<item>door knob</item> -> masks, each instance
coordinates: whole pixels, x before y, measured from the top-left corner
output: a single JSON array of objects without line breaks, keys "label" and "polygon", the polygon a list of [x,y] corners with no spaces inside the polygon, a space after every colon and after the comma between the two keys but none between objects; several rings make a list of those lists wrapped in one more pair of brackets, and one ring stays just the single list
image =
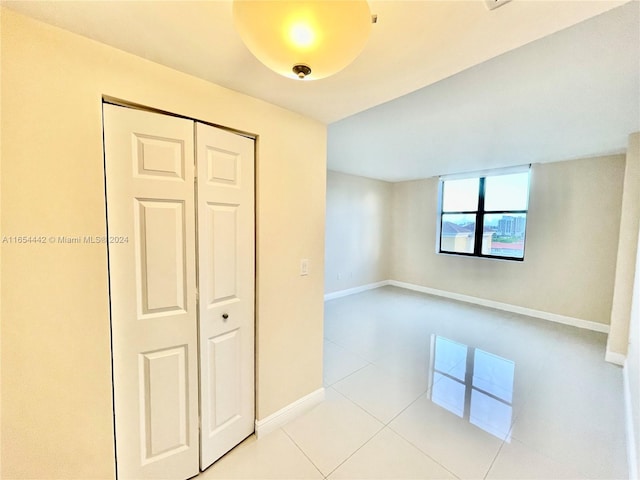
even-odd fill
[{"label": "door knob", "polygon": [[227,313],[223,313],[222,316],[223,319],[226,320],[228,319],[229,315]]}]

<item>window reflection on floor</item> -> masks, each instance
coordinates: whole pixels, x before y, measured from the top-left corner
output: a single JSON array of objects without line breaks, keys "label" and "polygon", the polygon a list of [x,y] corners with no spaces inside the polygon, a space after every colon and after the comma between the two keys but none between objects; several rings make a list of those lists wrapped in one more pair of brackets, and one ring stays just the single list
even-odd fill
[{"label": "window reflection on floor", "polygon": [[513,411],[512,404],[515,362],[474,347],[462,344],[446,338],[432,334],[431,338],[430,379],[430,398],[432,402],[499,438],[510,441],[510,429]]}]

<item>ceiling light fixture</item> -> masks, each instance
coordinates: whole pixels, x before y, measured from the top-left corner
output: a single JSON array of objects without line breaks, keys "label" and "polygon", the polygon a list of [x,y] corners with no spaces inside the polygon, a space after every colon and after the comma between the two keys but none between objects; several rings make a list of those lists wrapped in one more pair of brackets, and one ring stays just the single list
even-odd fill
[{"label": "ceiling light fixture", "polygon": [[372,18],[367,0],[317,0],[313,1],[295,0],[234,0],[233,5],[234,24],[242,39],[253,55],[265,65],[274,71],[289,78],[311,80],[324,78],[337,73],[353,61],[363,49],[371,30]]}]

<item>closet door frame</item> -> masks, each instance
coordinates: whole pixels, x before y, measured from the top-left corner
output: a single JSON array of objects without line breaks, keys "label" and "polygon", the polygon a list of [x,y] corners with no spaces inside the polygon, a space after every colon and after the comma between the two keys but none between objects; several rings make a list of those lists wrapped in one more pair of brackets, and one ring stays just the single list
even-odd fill
[{"label": "closet door frame", "polygon": [[[251,177],[243,180],[250,183],[251,260],[250,333],[251,365],[249,389],[242,387],[242,395],[250,397],[250,414],[244,407],[243,422],[251,429],[236,439],[236,444],[254,431],[255,420],[255,137],[189,118],[105,97],[103,107],[105,171],[105,200],[107,204],[107,247],[109,267],[110,308],[116,465],[118,478],[189,478],[210,465],[200,433],[205,430],[202,399],[203,388],[200,363],[205,357],[205,341],[199,338],[201,327],[198,282],[198,244],[198,200],[195,139],[197,124],[251,141]],[[182,125],[178,140],[170,131],[161,130],[125,134],[108,118],[114,110],[125,111],[136,117],[162,118],[162,123]],[[150,321],[165,325],[159,329],[170,332],[171,341],[164,342],[144,328]],[[234,356],[218,339],[216,343],[221,346],[217,356],[223,363]],[[181,334],[168,324],[175,313],[182,325],[189,324]],[[122,345],[120,339],[124,334],[142,341],[134,347]],[[116,284],[124,285],[135,293],[123,301]],[[130,137],[115,149],[112,135]],[[173,414],[170,426],[162,426],[157,419]],[[129,198],[120,205],[114,200],[116,192]],[[215,454],[214,460],[233,447],[235,443]],[[125,160],[114,162],[113,155],[124,156]],[[127,413],[120,407],[129,404]],[[174,386],[179,394],[170,394]]]}]

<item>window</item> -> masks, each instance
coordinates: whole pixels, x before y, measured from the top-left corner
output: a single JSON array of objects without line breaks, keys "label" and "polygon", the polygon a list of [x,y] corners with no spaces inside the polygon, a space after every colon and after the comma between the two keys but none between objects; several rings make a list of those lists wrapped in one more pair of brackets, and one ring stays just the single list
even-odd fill
[{"label": "window", "polygon": [[483,173],[474,175],[440,177],[440,207],[439,252],[453,254],[514,260],[524,260],[526,224],[529,192],[529,166]]}]

